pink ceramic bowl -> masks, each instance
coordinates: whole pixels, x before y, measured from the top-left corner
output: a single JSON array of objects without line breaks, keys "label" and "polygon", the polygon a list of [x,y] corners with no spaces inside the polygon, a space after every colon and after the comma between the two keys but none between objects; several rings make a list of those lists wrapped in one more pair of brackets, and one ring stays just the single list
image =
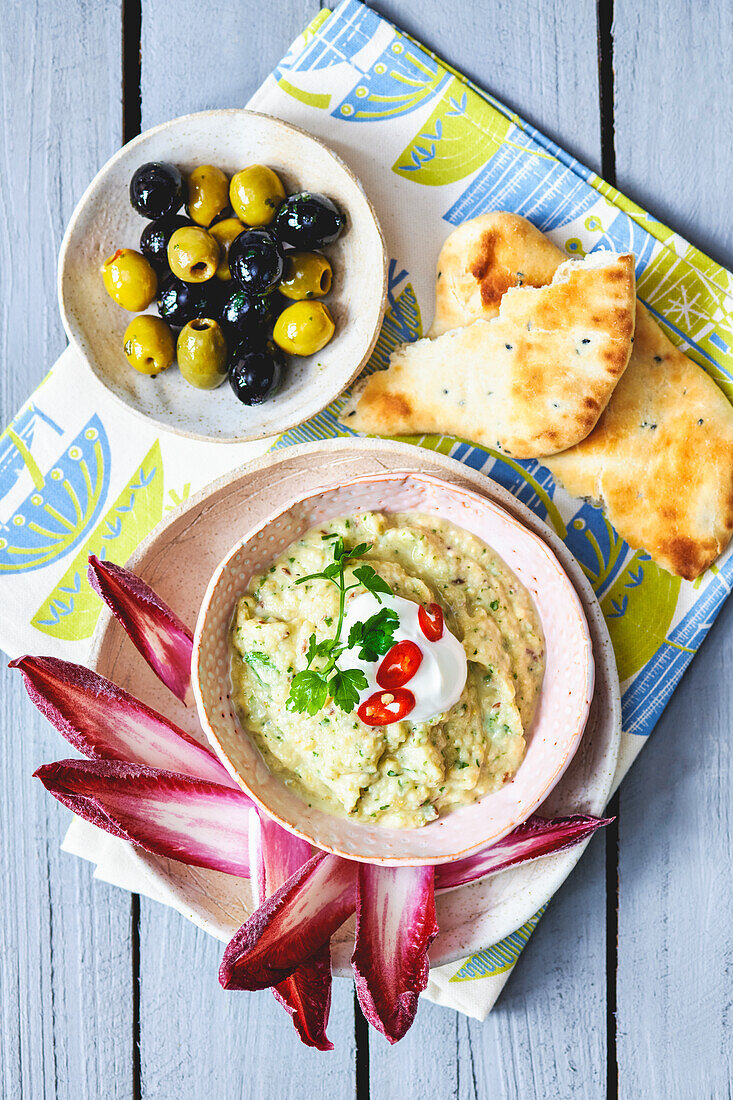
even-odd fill
[{"label": "pink ceramic bowl", "polygon": [[[193,662],[194,691],[202,726],[229,771],[260,807],[284,827],[320,848],[357,861],[388,864],[434,864],[461,858],[498,841],[536,810],[563,774],[580,742],[593,694],[594,664],[588,627],[580,601],[564,570],[545,543],[488,498],[430,475],[388,473],[361,477],[297,499],[239,540],[214,573],[204,597],[195,632]],[[534,721],[527,734],[527,753],[514,778],[501,789],[475,803],[456,810],[419,829],[398,830],[360,823],[311,807],[268,769],[255,745],[240,726],[230,696],[230,666],[228,634],[236,603],[252,577],[310,528],[325,520],[365,510],[392,512],[413,511],[442,517],[478,536],[501,556],[534,597],[545,635],[547,658],[545,677]]]}]

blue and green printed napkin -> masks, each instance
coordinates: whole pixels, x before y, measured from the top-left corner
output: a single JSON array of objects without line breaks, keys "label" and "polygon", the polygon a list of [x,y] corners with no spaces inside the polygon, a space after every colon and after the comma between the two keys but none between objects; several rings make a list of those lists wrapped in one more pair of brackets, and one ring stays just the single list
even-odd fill
[{"label": "blue and green printed napkin", "polygon": [[[306,128],[334,148],[360,177],[380,216],[390,256],[388,312],[370,366],[383,367],[396,344],[418,338],[431,321],[435,259],[450,228],[489,209],[510,210],[527,217],[573,257],[601,248],[635,253],[638,294],[671,338],[733,399],[733,277],[421,46],[356,0],[346,0],[332,13],[321,11],[248,105]],[[123,562],[169,510],[220,474],[264,450],[263,444],[227,446],[189,443],[122,412],[100,386],[71,384],[82,367],[73,350],[67,350],[3,435],[0,449],[0,573],[5,613],[0,640],[7,652],[44,651],[83,661],[99,610],[84,582],[86,556],[92,552]],[[618,778],[625,773],[651,731],[731,588],[733,560],[730,550],[694,584],[676,579],[622,540],[599,509],[567,496],[538,461],[516,461],[447,437],[420,437],[418,444],[448,454],[497,480],[553,527],[576,557],[598,596],[614,644],[623,694],[623,736]],[[427,997],[482,1019],[488,1013],[540,915],[512,935],[461,962],[432,970]],[[99,877],[149,893],[112,839],[76,824],[66,847],[97,863]],[[336,421],[343,399],[276,442],[276,446],[349,434]]]}]

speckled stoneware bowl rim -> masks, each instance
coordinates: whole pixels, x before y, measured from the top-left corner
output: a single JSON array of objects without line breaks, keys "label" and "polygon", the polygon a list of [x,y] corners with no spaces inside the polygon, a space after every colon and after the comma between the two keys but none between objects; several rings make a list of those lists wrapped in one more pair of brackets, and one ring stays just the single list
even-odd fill
[{"label": "speckled stoneware bowl rim", "polygon": [[[455,861],[496,843],[529,817],[545,801],[568,767],[579,746],[587,722],[594,691],[595,666],[589,628],[582,604],[564,568],[546,542],[494,501],[476,492],[427,473],[413,471],[406,473],[387,472],[357,476],[298,494],[286,504],[275,509],[266,518],[238,539],[216,568],[207,587],[196,622],[192,660],[192,686],[202,728],[225,767],[250,798],[270,817],[283,827],[317,848],[351,860],[388,865],[433,865]],[[573,661],[578,660],[583,667],[583,686],[577,695],[574,725],[563,730],[564,738],[554,770],[540,780],[531,797],[487,834],[477,835],[475,822],[470,842],[461,834],[461,846],[446,852],[429,851],[422,855],[399,855],[389,851],[389,840],[381,855],[361,849],[344,835],[343,839],[329,842],[319,831],[308,826],[299,812],[301,799],[295,796],[291,801],[297,810],[286,815],[277,809],[262,795],[256,782],[243,775],[229,756],[218,735],[213,713],[221,705],[216,690],[211,698],[204,684],[202,652],[210,631],[209,612],[221,586],[235,590],[230,599],[232,606],[247,584],[239,579],[232,585],[230,571],[241,549],[256,542],[269,527],[285,514],[328,493],[362,485],[377,485],[408,480],[470,503],[494,514],[505,527],[519,532],[532,549],[534,563],[543,558],[561,581],[568,610],[578,629]],[[337,837],[340,828],[358,836],[359,824],[323,811]],[[445,815],[420,829],[421,837],[428,838],[432,826],[452,815]],[[401,830],[385,830],[396,843]],[[494,794],[481,798],[475,806],[488,803]],[[231,695],[231,683],[222,686],[227,697]],[[247,737],[246,731],[239,725],[242,736]],[[303,816],[308,811],[303,801]]]},{"label": "speckled stoneware bowl rim", "polygon": [[[76,205],[65,230],[59,251],[57,270],[57,295],[62,320],[68,339],[93,377],[118,404],[148,424],[153,423],[167,432],[198,441],[227,445],[274,437],[298,425],[316,415],[329,405],[354,381],[368,361],[379,337],[387,303],[388,281],[388,258],[384,236],[373,204],[361,182],[345,161],[326,143],[303,128],[276,117],[242,108],[216,108],[180,116],[145,130],[123,146],[109,158],[88,185]],[[193,121],[220,119],[227,116],[248,117],[266,120],[275,128],[299,134],[326,152],[357,188],[371,217],[381,249],[381,264],[375,254],[374,264],[381,267],[380,303],[371,339],[357,363],[320,397],[309,405],[305,400],[300,410],[268,430],[253,428],[240,434],[221,438],[194,431],[162,421],[138,408],[115,393],[95,367],[92,356],[86,351],[79,327],[67,303],[66,278],[69,251],[73,244],[77,224],[97,189],[117,163],[152,137]]]}]

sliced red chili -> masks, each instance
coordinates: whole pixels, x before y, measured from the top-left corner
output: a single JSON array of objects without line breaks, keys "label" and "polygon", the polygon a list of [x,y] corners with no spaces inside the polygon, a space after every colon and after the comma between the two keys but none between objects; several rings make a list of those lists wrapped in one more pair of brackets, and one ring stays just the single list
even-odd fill
[{"label": "sliced red chili", "polygon": [[436,603],[431,603],[426,607],[420,606],[418,613],[418,621],[424,635],[430,641],[437,641],[442,637],[444,630],[444,618],[442,608]]},{"label": "sliced red chili", "polygon": [[415,705],[415,698],[411,691],[404,688],[396,688],[391,691],[381,690],[373,694],[360,705],[357,712],[359,717],[367,726],[379,726],[402,720],[411,712]]},{"label": "sliced red chili", "polygon": [[422,652],[416,643],[410,640],[404,640],[393,645],[380,664],[376,676],[376,681],[382,688],[391,689],[402,687],[415,675],[423,659]]}]

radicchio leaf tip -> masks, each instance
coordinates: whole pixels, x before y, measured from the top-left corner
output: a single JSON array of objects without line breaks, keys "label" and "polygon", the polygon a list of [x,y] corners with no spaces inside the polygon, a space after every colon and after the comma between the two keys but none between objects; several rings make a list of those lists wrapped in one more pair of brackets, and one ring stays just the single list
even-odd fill
[{"label": "radicchio leaf tip", "polygon": [[193,636],[190,630],[150,586],[134,573],[114,563],[90,555],[88,561],[88,578],[91,585],[120,623],[137,649],[161,681],[186,705],[190,693],[190,683]]},{"label": "radicchio leaf tip", "polygon": [[[332,981],[330,945],[327,941],[309,960],[298,967],[294,973],[273,988],[275,998],[289,1014],[302,1043],[320,1050],[332,1050],[334,1045],[327,1038],[326,1031],[330,1010]],[[311,857],[311,846],[304,840],[288,832],[261,812],[253,808],[250,812],[249,834],[251,878],[256,899],[260,905]]]},{"label": "radicchio leaf tip", "polygon": [[87,757],[118,760],[155,767],[238,788],[236,782],[210,749],[196,741],[172,722],[109,680],[83,666],[52,657],[26,655],[10,662],[10,667],[20,669],[31,701],[72,746]]}]

